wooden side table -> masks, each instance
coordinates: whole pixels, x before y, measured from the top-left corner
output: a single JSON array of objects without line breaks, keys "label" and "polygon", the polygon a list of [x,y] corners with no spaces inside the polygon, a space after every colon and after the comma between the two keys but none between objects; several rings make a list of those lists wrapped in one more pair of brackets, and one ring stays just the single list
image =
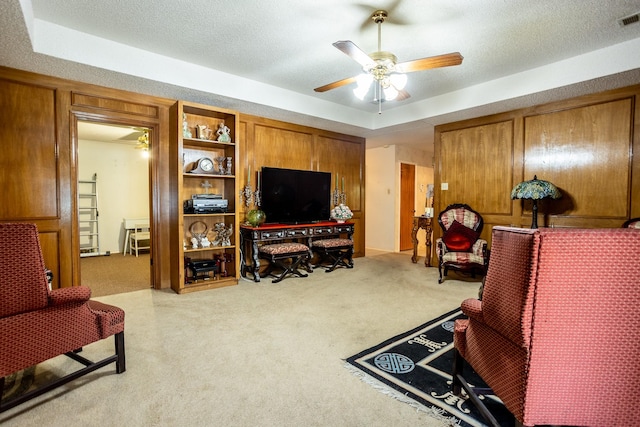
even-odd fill
[{"label": "wooden side table", "polygon": [[423,216],[415,216],[413,222],[412,236],[413,246],[413,255],[411,259],[413,263],[417,263],[418,258],[417,254],[418,244],[417,233],[419,229],[424,229],[426,233],[426,251],[425,266],[430,267],[431,256],[431,252],[432,226],[432,218]]}]

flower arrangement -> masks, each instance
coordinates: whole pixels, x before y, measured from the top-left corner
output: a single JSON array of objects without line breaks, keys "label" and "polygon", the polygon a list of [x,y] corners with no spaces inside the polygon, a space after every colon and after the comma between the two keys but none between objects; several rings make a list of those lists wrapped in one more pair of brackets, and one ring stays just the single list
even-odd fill
[{"label": "flower arrangement", "polygon": [[349,207],[344,204],[341,203],[333,208],[331,211],[331,218],[342,221],[350,219],[353,217],[353,213],[350,209]]}]

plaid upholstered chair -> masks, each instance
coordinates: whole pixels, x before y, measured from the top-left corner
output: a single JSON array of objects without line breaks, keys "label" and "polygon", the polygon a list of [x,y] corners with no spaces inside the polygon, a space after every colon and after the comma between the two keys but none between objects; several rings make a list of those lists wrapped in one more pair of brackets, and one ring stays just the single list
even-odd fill
[{"label": "plaid upholstered chair", "polygon": [[[518,422],[524,425],[621,426],[640,425],[640,412],[633,403],[640,380],[637,358],[640,353],[640,285],[640,262],[640,229],[522,229],[496,226],[493,230],[491,254],[482,301],[468,298],[460,306],[469,319],[456,321],[454,328],[454,343],[456,354],[453,371],[453,393],[458,394],[464,389],[490,425],[498,425],[479,398],[478,394],[492,394],[499,397]],[[491,389],[478,390],[466,382],[464,370],[471,367]]]},{"label": "plaid upholstered chair", "polygon": [[442,237],[436,240],[436,252],[438,257],[439,283],[443,283],[443,271],[445,277],[450,269],[468,273],[475,277],[475,273],[484,274],[488,263],[487,241],[479,238],[483,225],[482,216],[465,204],[452,204],[438,215],[438,220],[443,232]]},{"label": "plaid upholstered chair", "polygon": [[[37,229],[34,224],[0,224],[0,393],[5,383],[5,377],[60,355],[65,354],[85,367],[17,397],[0,402],[0,412],[5,411],[81,376],[112,363],[116,363],[116,373],[125,372],[124,323],[124,311],[116,307],[90,300],[90,289],[82,286],[49,290]],[[82,347],[111,336],[115,336],[115,354],[96,363],[78,355]]]}]

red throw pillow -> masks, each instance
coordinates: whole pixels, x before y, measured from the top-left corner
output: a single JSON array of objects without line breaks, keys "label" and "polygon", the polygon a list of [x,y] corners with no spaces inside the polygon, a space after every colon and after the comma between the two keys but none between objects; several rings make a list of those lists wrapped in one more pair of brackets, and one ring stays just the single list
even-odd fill
[{"label": "red throw pillow", "polygon": [[473,245],[480,235],[474,230],[465,226],[457,221],[455,219],[448,230],[444,233],[443,240],[449,251],[460,252],[470,252]]}]

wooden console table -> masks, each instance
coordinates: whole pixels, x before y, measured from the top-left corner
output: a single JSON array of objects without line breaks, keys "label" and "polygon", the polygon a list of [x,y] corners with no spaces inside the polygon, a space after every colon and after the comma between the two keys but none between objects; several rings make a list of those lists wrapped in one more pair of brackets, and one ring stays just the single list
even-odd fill
[{"label": "wooden console table", "polygon": [[241,273],[243,277],[247,278],[247,273],[251,273],[255,282],[259,282],[260,278],[259,273],[260,263],[258,250],[260,245],[267,243],[274,243],[280,241],[294,240],[306,244],[310,248],[313,240],[318,238],[331,237],[338,237],[342,235],[346,235],[348,239],[353,240],[354,227],[354,223],[339,223],[332,221],[326,221],[317,223],[292,225],[282,224],[268,224],[257,227],[253,227],[249,225],[241,225],[240,229],[241,239],[240,253],[241,255]]},{"label": "wooden console table", "polygon": [[417,263],[418,258],[417,254],[418,244],[417,233],[419,229],[424,229],[426,232],[426,251],[425,266],[430,268],[431,264],[431,250],[432,242],[431,244],[432,234],[432,222],[433,218],[422,216],[415,216],[413,222],[412,236],[413,246],[413,255],[411,259],[413,263]]}]

